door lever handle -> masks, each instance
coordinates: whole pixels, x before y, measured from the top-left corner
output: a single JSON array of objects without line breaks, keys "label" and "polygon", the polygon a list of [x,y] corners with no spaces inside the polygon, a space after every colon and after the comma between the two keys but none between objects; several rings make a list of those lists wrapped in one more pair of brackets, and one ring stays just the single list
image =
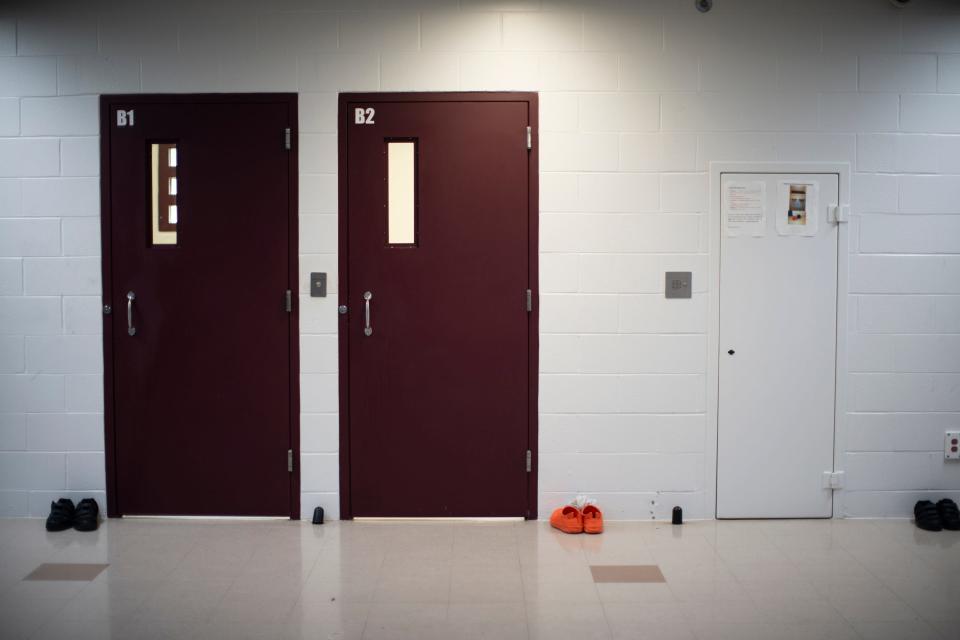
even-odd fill
[{"label": "door lever handle", "polygon": [[133,324],[133,304],[136,297],[134,292],[130,291],[127,294],[127,313],[128,335],[133,336],[136,334],[136,329]]},{"label": "door lever handle", "polygon": [[372,298],[372,294],[370,291],[366,291],[363,295],[364,303],[364,319],[365,323],[364,330],[364,335],[368,336],[372,335],[373,331],[371,324],[371,318],[370,301]]}]

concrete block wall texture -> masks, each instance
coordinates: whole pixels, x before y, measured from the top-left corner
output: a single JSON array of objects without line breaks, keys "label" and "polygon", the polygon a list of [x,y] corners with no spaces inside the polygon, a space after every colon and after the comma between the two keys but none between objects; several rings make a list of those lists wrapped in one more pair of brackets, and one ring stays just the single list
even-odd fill
[{"label": "concrete block wall texture", "polygon": [[[363,90],[537,90],[541,96],[541,238],[540,515],[580,492],[596,497],[612,518],[663,518],[679,503],[689,517],[712,517],[714,505],[706,504],[706,377],[708,333],[709,234],[720,231],[707,216],[709,161],[841,161],[853,167],[851,240],[842,257],[850,264],[849,315],[846,441],[837,467],[846,471],[847,487],[836,494],[836,514],[850,516],[906,516],[918,496],[960,496],[960,467],[942,461],[942,431],[960,426],[960,5],[944,0],[927,0],[899,10],[885,0],[717,0],[710,14],[696,12],[690,0],[611,1],[561,0],[263,0],[145,3],[54,3],[37,1],[0,7],[0,515],[44,515],[50,498],[62,495],[104,497],[97,94],[128,92],[293,91],[300,95],[300,258],[302,511],[321,505],[335,518],[338,512],[336,92]],[[661,274],[668,269],[694,271],[694,296],[688,301],[664,301]],[[309,298],[306,273],[330,272],[331,298]]]}]

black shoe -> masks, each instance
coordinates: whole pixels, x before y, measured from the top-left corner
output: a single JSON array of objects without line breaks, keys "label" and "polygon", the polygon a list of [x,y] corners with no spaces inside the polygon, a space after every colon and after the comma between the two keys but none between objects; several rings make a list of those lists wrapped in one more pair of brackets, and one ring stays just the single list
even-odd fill
[{"label": "black shoe", "polygon": [[960,510],[955,502],[948,497],[939,501],[936,505],[936,509],[939,515],[942,527],[945,529],[955,531],[960,529]]},{"label": "black shoe", "polygon": [[80,501],[76,509],[74,520],[74,528],[78,531],[93,531],[98,528],[99,520],[99,507],[95,500],[88,498]]},{"label": "black shoe", "polygon": [[916,525],[923,530],[932,531],[939,531],[942,529],[941,520],[936,506],[930,500],[921,500],[916,503],[914,510]]},{"label": "black shoe", "polygon": [[71,499],[60,499],[56,502],[51,502],[51,510],[46,522],[46,530],[52,532],[65,530],[70,528],[74,525],[75,512],[75,508]]}]

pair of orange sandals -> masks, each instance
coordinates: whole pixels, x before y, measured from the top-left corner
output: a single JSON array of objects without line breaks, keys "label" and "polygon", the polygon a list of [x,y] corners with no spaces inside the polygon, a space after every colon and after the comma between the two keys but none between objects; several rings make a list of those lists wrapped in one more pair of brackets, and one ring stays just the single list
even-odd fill
[{"label": "pair of orange sandals", "polygon": [[579,533],[598,534],[603,532],[603,517],[601,511],[595,506],[588,503],[582,510],[571,504],[554,510],[550,518],[551,526],[566,533],[574,534]]}]

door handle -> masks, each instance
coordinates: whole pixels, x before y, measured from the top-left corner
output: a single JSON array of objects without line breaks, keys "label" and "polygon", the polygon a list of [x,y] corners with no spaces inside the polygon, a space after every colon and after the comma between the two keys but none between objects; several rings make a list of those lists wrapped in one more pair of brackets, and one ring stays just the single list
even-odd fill
[{"label": "door handle", "polygon": [[371,318],[370,301],[372,297],[372,293],[370,291],[366,291],[363,295],[364,303],[364,319],[365,323],[364,330],[364,335],[368,336],[372,335],[373,331],[371,324]]},{"label": "door handle", "polygon": [[133,324],[133,304],[136,297],[134,292],[130,291],[127,294],[127,313],[128,335],[133,336],[136,334],[136,329]]}]

